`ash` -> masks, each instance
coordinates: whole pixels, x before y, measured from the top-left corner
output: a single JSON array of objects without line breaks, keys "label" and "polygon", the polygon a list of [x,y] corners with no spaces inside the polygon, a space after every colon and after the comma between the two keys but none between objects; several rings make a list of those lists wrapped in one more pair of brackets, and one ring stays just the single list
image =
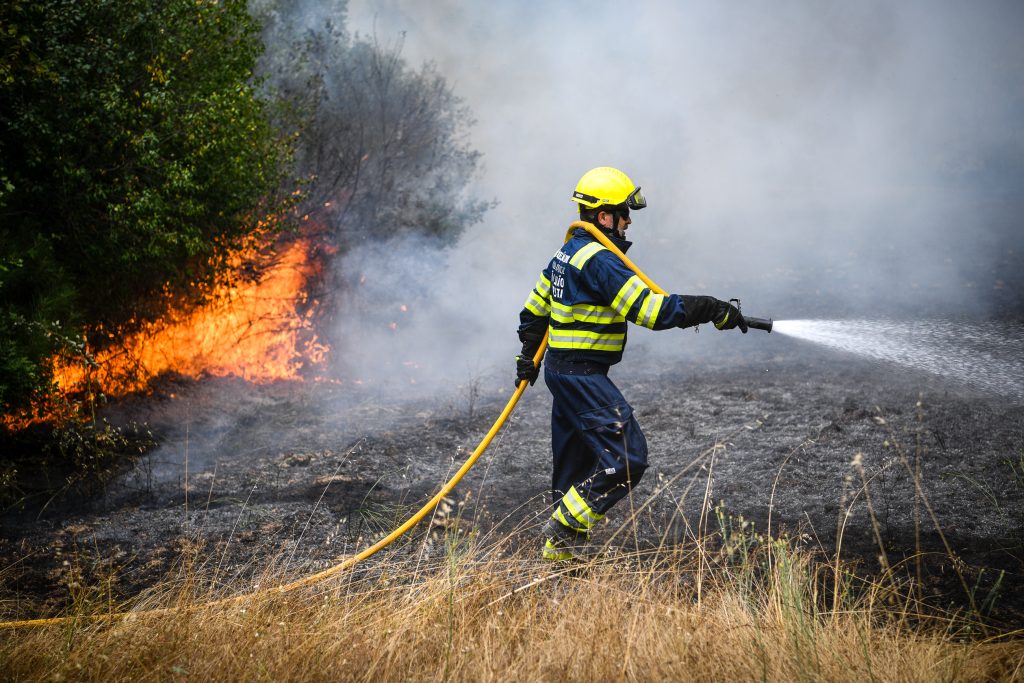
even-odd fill
[{"label": "ash", "polygon": [[[964,605],[968,600],[954,566],[980,600],[988,595],[995,619],[1020,623],[1024,611],[1024,407],[1017,401],[891,364],[882,364],[775,336],[761,347],[739,340],[667,362],[636,344],[611,374],[632,404],[649,440],[651,467],[631,497],[615,507],[595,533],[595,542],[645,548],[688,543],[700,528],[715,532],[718,519],[745,519],[762,535],[787,535],[824,559],[835,555],[838,528],[843,527],[841,555],[869,576],[905,561],[935,606]],[[245,592],[270,574],[284,581],[324,568],[381,538],[432,496],[477,445],[511,394],[511,367],[507,373],[471,378],[441,395],[394,398],[394,387],[303,384],[256,386],[233,380],[208,380],[165,387],[156,395],[123,403],[108,417],[148,421],[162,445],[95,498],[3,514],[0,552],[4,570],[0,593],[8,618],[54,613],[66,606],[74,583],[109,581],[117,597],[129,598],[180,574],[185,564],[224,590]],[[442,552],[445,533],[474,530],[519,546],[537,544],[537,532],[548,512],[550,396],[540,381],[526,395],[490,449],[437,512],[400,540],[401,552]],[[374,571],[380,556],[367,561],[360,571]]]}]

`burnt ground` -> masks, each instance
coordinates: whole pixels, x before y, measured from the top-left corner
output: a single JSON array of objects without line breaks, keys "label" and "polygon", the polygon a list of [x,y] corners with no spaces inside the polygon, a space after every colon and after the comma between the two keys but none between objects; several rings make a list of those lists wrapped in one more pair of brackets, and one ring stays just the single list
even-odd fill
[{"label": "burnt ground", "polygon": [[[868,575],[878,574],[880,556],[921,576],[928,599],[939,608],[974,603],[998,623],[1010,627],[1024,623],[1024,406],[890,365],[879,365],[791,341],[775,343],[755,356],[730,350],[692,355],[674,363],[646,362],[637,351],[611,375],[632,404],[649,440],[651,468],[635,491],[634,506],[648,505],[624,534],[615,532],[629,515],[626,500],[611,512],[595,540],[646,546],[685,542],[686,528],[699,528],[705,497],[736,525],[741,514],[760,533],[785,534],[826,557],[835,553],[839,519],[847,516],[841,554]],[[471,378],[439,397],[386,398],[396,387],[313,384],[258,387],[226,379],[164,386],[154,395],[121,404],[109,417],[147,420],[163,445],[94,497],[5,512],[0,519],[0,598],[6,618],[52,613],[64,607],[76,583],[109,585],[116,597],[130,597],[173,576],[183,558],[198,558],[199,569],[236,590],[245,590],[269,567],[297,577],[325,567],[382,535],[430,497],[486,432],[510,393],[505,376]],[[549,475],[549,395],[540,382],[529,391],[495,443],[455,491],[448,518],[420,523],[410,548],[442,526],[461,524],[530,544],[545,513]],[[712,512],[708,530],[719,526]]]}]

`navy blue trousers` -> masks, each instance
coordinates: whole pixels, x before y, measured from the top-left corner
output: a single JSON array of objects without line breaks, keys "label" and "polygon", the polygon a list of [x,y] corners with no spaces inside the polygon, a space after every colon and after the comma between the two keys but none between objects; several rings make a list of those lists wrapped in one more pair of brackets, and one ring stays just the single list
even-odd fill
[{"label": "navy blue trousers", "polygon": [[553,462],[552,493],[555,506],[573,486],[595,513],[602,514],[627,494],[640,479],[647,467],[647,443],[631,407],[611,380],[604,374],[578,375],[562,374],[545,369],[545,383],[553,395],[552,416],[552,440]]}]

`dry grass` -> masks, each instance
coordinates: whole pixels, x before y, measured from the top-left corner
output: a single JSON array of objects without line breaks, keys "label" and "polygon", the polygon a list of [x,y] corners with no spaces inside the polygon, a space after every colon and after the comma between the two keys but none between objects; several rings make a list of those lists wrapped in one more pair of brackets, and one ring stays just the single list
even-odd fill
[{"label": "dry grass", "polygon": [[[200,606],[210,596],[201,589],[201,577],[187,572],[135,605],[134,610],[171,605],[184,607],[173,615],[137,616],[107,624],[87,621],[0,634],[0,669],[5,679],[30,681],[251,680],[453,680],[533,681],[670,680],[959,681],[1024,680],[1024,643],[1008,634],[985,640],[968,618],[918,615],[914,599],[891,586],[866,584],[861,587],[831,564],[819,564],[784,541],[767,542],[739,555],[696,543],[649,553],[608,552],[586,564],[570,567],[547,565],[493,541],[451,534],[433,559],[411,558],[408,547],[345,577],[300,593],[262,596],[234,606]],[[79,596],[75,611],[111,609],[100,593]],[[835,576],[845,577],[838,592],[830,586]]]}]

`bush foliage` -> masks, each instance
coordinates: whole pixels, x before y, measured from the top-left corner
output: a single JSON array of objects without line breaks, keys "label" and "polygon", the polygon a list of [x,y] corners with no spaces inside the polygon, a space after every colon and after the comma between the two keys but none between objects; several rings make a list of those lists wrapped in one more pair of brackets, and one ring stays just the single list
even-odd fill
[{"label": "bush foliage", "polygon": [[479,167],[480,154],[472,149],[466,135],[473,122],[468,110],[431,64],[413,70],[401,56],[401,41],[391,44],[349,33],[344,26],[346,1],[328,0],[311,8],[272,0],[253,1],[250,8],[261,19],[266,50],[260,61],[267,88],[288,105],[294,116],[283,122],[299,129],[296,154],[298,174],[311,179],[303,209],[328,227],[325,239],[343,251],[362,241],[379,241],[410,233],[435,238],[439,246],[451,241],[468,226],[479,221],[491,202],[471,196],[470,184]]},{"label": "bush foliage", "polygon": [[[266,50],[260,62],[267,89],[288,106],[278,125],[297,131],[296,173],[308,181],[301,208],[307,230],[317,230],[319,246],[345,264],[322,270],[322,280],[309,285],[309,295],[321,303],[315,315],[321,337],[339,349],[350,341],[342,337],[352,326],[339,318],[354,315],[365,321],[384,310],[380,292],[404,303],[435,295],[427,274],[444,262],[443,256],[430,253],[452,244],[467,227],[479,221],[494,202],[474,194],[473,182],[480,168],[481,155],[470,146],[468,133],[473,123],[469,110],[431,63],[413,68],[402,56],[402,41],[362,36],[345,30],[345,0],[326,0],[315,5],[284,3],[277,0],[254,0],[249,7],[261,20]],[[402,272],[403,287],[391,289],[379,279],[375,295],[360,287],[352,265],[372,261],[389,273]],[[414,252],[419,264],[410,269],[401,254]]]},{"label": "bush foliage", "polygon": [[[117,462],[152,445],[149,437],[121,437],[101,426],[96,409],[102,386],[64,395],[50,376],[56,355],[95,367],[89,352],[117,346],[124,337],[168,312],[204,303],[214,286],[238,278],[260,278],[259,250],[271,253],[282,228],[296,221],[318,243],[320,260],[347,253],[355,244],[414,233],[441,247],[479,219],[490,204],[469,194],[480,160],[468,143],[469,112],[431,65],[412,70],[401,57],[401,43],[385,46],[345,31],[345,0],[295,4],[274,0],[38,0],[12,0],[0,6],[0,413],[17,419],[0,423],[0,494],[22,498],[35,485],[25,475],[44,467],[58,483],[117,471]],[[322,302],[316,320],[329,323],[336,297],[347,285],[334,268],[322,268],[323,279],[307,284],[309,298]],[[37,412],[56,424],[20,429]],[[253,253],[255,261],[238,268],[238,253]]]},{"label": "bush foliage", "polygon": [[287,147],[268,119],[268,105],[252,76],[261,47],[257,23],[248,15],[244,1],[173,0],[154,4],[145,0],[16,0],[0,5],[0,300],[0,402],[7,410],[26,404],[34,391],[47,386],[47,359],[85,332],[119,333],[160,315],[170,293],[186,299],[201,297],[202,287],[224,272],[224,257],[252,233],[260,219],[271,211],[282,180]]},{"label": "bush foliage", "polygon": [[[263,242],[294,194],[294,178],[307,178],[301,209],[321,231],[322,255],[344,253],[355,244],[416,232],[443,245],[480,218],[490,203],[471,196],[468,189],[480,160],[466,140],[470,115],[442,77],[429,65],[414,71],[401,59],[401,43],[387,46],[345,31],[345,0],[308,6],[269,0],[172,0],[155,4],[144,0],[13,0],[0,6],[0,331],[0,407],[10,414],[50,387],[49,361],[57,352],[78,355],[103,346],[164,313],[168,304],[200,303],[210,285],[232,276],[226,259],[244,243]],[[341,280],[320,282],[318,297],[344,288]]]}]

